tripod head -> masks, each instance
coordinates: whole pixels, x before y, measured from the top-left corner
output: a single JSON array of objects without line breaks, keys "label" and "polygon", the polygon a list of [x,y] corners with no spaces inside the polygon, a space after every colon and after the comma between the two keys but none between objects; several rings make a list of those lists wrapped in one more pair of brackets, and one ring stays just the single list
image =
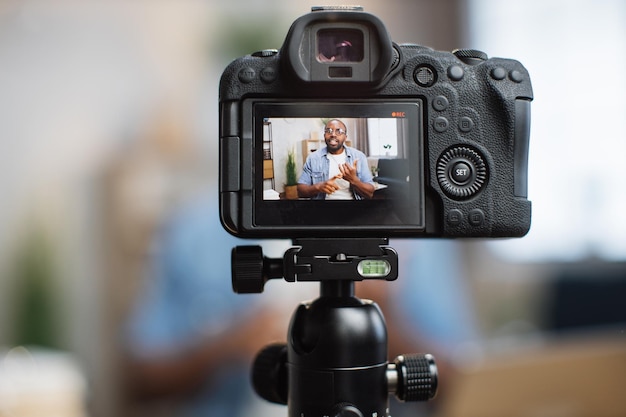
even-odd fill
[{"label": "tripod head", "polygon": [[288,281],[320,281],[320,297],[314,301],[300,304],[291,319],[287,344],[276,344],[268,346],[259,352],[253,366],[252,377],[254,388],[259,395],[268,401],[288,405],[290,417],[328,416],[347,417],[381,417],[389,415],[388,393],[393,393],[402,401],[425,401],[435,397],[438,383],[437,369],[433,356],[429,354],[400,355],[391,362],[387,361],[387,329],[382,313],[374,302],[357,298],[354,293],[354,282],[369,279],[395,280],[398,276],[398,259],[396,251],[386,246],[388,239],[295,239],[293,248],[286,251],[282,260],[264,257],[260,246],[238,246],[232,251],[233,288],[236,293],[260,293],[269,279],[283,278]]},{"label": "tripod head", "polygon": [[294,239],[295,247],[288,250],[282,259],[271,259],[263,256],[261,246],[238,246],[233,249],[232,260],[233,273],[232,277],[233,289],[236,293],[262,293],[266,282],[270,279],[284,278],[287,282],[304,281],[309,282],[313,281],[322,282],[338,281],[351,282],[372,279],[395,280],[398,276],[398,261],[397,254],[392,248],[384,246],[388,243],[388,239],[332,239],[319,238],[315,239]]}]

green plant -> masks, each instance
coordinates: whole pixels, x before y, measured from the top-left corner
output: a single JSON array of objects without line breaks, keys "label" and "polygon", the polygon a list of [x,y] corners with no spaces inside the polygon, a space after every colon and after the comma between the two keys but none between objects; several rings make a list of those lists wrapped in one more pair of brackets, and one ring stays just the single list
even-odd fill
[{"label": "green plant", "polygon": [[286,165],[286,185],[289,186],[297,185],[297,173],[295,157],[295,152],[293,149],[288,152],[288,155]]}]

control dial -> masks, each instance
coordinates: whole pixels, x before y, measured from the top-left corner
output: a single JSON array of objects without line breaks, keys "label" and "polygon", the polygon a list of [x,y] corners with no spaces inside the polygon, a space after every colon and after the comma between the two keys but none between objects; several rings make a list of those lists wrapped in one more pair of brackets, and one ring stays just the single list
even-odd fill
[{"label": "control dial", "polygon": [[481,51],[473,49],[457,49],[452,52],[456,57],[468,65],[476,65],[488,59],[488,55]]},{"label": "control dial", "polygon": [[487,179],[487,168],[481,155],[476,151],[467,147],[454,147],[442,154],[439,159],[437,165],[437,178],[442,189],[449,196],[456,199],[466,199],[478,193],[485,183]]}]

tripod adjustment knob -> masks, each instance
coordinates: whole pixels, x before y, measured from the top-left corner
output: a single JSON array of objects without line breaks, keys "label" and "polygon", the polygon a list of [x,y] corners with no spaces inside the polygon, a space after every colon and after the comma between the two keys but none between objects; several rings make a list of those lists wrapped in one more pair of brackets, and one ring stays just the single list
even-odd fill
[{"label": "tripod adjustment knob", "polygon": [[259,396],[270,402],[286,405],[288,401],[288,381],[286,364],[287,360],[287,348],[286,344],[276,343],[267,346],[259,352],[254,360],[252,368],[252,381],[253,387]]},{"label": "tripod adjustment knob", "polygon": [[266,280],[263,275],[263,254],[261,246],[238,246],[233,248],[231,256],[232,272],[232,284],[234,292],[239,293],[262,293]]},{"label": "tripod adjustment knob", "polygon": [[397,398],[402,401],[427,401],[435,397],[437,391],[438,381],[438,374],[434,357],[430,354],[407,354],[396,357],[393,364],[388,364],[387,378],[390,392],[395,392]]},{"label": "tripod adjustment knob", "polygon": [[232,276],[232,288],[235,293],[262,293],[266,282],[270,279],[283,278],[283,264],[282,259],[271,259],[263,256],[262,246],[238,246],[233,248],[231,254]]}]

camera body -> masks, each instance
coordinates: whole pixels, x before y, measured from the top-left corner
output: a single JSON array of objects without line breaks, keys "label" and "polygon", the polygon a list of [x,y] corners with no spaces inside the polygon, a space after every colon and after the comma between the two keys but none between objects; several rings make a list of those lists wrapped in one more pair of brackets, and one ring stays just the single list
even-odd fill
[{"label": "camera body", "polygon": [[[528,71],[516,60],[492,58],[477,50],[436,51],[424,46],[394,44],[380,19],[361,10],[320,8],[294,21],[281,49],[260,51],[232,61],[222,75],[220,83],[220,184],[219,193],[220,215],[223,226],[235,236],[268,238],[349,237],[517,237],[525,235],[530,228],[531,204],[527,197],[527,175],[532,89]],[[346,146],[356,149],[365,157],[353,166],[375,189],[372,197],[331,201],[329,195],[289,199],[281,181],[287,164],[296,170],[300,182],[329,179],[328,172],[320,172],[320,160],[329,159],[327,135],[322,133],[331,119],[339,119],[347,130]],[[316,154],[318,164],[308,161]]]}]

